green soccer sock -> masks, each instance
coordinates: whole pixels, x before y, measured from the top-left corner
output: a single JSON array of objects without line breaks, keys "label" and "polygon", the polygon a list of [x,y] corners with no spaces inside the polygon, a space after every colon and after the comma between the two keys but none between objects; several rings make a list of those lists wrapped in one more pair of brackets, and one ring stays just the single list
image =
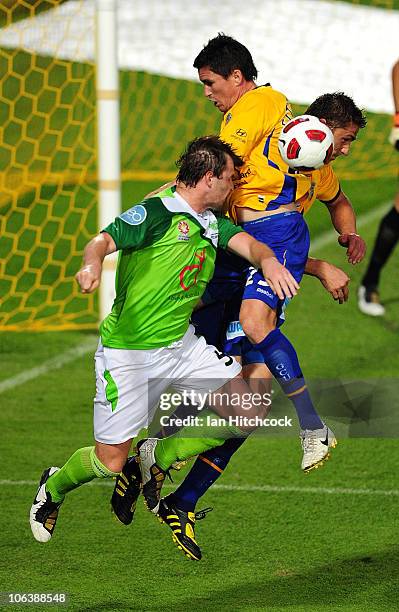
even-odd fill
[{"label": "green soccer sock", "polygon": [[85,483],[89,482],[95,478],[104,478],[117,476],[117,474],[109,470],[103,465],[95,454],[94,446],[79,449],[71,456],[61,469],[52,475],[46,483],[46,489],[51,495],[53,502],[62,502],[66,493],[76,488]]},{"label": "green soccer sock", "polygon": [[248,433],[242,431],[237,427],[226,425],[215,426],[207,425],[207,417],[214,419],[220,418],[213,412],[208,409],[201,411],[200,415],[203,425],[195,425],[185,426],[176,433],[166,438],[160,439],[157,444],[155,450],[155,459],[158,466],[165,471],[177,460],[183,461],[191,457],[202,453],[210,449],[223,444],[227,438],[236,437],[247,437]]}]

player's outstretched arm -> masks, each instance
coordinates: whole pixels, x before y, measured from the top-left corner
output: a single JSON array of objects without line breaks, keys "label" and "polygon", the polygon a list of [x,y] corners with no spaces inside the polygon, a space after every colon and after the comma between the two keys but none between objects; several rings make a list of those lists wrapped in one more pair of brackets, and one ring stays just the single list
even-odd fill
[{"label": "player's outstretched arm", "polygon": [[349,294],[349,286],[350,278],[344,271],[334,265],[327,262],[326,261],[313,258],[308,258],[305,269],[305,274],[318,278],[327,291],[330,293],[334,300],[338,301],[341,304],[347,301]]},{"label": "player's outstretched arm", "polygon": [[295,295],[299,289],[299,285],[291,274],[277,259],[274,253],[269,247],[255,239],[245,232],[240,232],[232,237],[228,243],[228,249],[238,255],[250,262],[256,268],[262,270],[263,276],[270,286],[280,299],[291,298]]},{"label": "player's outstretched arm", "polygon": [[326,204],[330,214],[333,225],[339,234],[338,241],[340,245],[347,248],[347,255],[349,263],[353,264],[357,264],[364,258],[366,251],[366,243],[356,232],[356,217],[352,206],[346,195],[341,191],[338,196],[333,202]]},{"label": "player's outstretched arm", "polygon": [[75,276],[82,293],[91,293],[100,285],[102,267],[103,261],[106,255],[113,253],[117,250],[113,238],[105,232],[101,232],[86,245],[83,255],[83,263],[81,268]]}]

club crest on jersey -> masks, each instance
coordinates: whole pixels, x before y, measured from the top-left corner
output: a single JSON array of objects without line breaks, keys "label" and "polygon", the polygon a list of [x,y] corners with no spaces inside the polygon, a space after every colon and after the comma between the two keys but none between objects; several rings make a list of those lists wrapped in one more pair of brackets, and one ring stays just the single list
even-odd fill
[{"label": "club crest on jersey", "polygon": [[181,241],[188,241],[190,238],[189,231],[190,233],[190,228],[189,224],[185,221],[179,221],[178,226],[178,240]]},{"label": "club crest on jersey", "polygon": [[229,112],[226,117],[225,124],[227,125],[230,121],[232,118],[232,114]]}]

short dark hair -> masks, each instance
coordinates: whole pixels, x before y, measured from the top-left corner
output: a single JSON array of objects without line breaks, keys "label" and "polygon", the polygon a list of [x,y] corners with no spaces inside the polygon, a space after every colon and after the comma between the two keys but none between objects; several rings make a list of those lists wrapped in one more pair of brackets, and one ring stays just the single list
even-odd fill
[{"label": "short dark hair", "polygon": [[235,69],[239,69],[247,81],[256,80],[258,73],[253,61],[251,54],[245,46],[233,38],[222,33],[218,33],[216,37],[209,40],[202,50],[195,59],[193,64],[194,68],[198,69],[209,66],[211,70],[225,78],[231,75]]},{"label": "short dark hair", "polygon": [[217,136],[212,135],[195,139],[188,144],[186,150],[176,162],[179,169],[177,177],[177,181],[184,183],[187,187],[195,187],[208,171],[211,171],[216,177],[220,177],[226,166],[227,160],[227,156],[231,157],[234,165],[237,168],[241,167],[244,163],[242,158],[236,154],[230,145],[222,140]]},{"label": "short dark hair", "polygon": [[362,110],[358,108],[353,99],[342,92],[335,92],[321,95],[309,106],[305,113],[320,118],[324,118],[330,128],[343,127],[352,122],[360,128],[364,128],[367,124],[367,120]]}]

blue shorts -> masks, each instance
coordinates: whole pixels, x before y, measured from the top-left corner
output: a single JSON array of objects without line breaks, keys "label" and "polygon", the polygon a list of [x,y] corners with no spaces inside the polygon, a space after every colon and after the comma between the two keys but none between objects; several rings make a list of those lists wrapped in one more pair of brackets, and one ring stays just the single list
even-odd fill
[{"label": "blue shorts", "polygon": [[[249,222],[243,224],[243,229],[255,238],[270,247],[274,252],[278,260],[287,268],[298,283],[302,280],[309,252],[310,238],[307,225],[302,215],[296,211],[273,215]],[[249,271],[242,299],[257,299],[269,305],[273,310],[277,310],[279,318],[284,320],[284,309],[289,300],[280,300],[264,279],[262,273],[251,267]]]},{"label": "blue shorts", "polygon": [[[239,322],[239,313],[242,299],[257,299],[265,303],[277,312],[277,326],[281,326],[285,319],[285,309],[290,299],[280,300],[264,279],[263,275],[240,258],[224,251],[219,251],[216,261],[214,276],[203,295],[203,301],[207,306],[193,313],[192,320],[198,332],[209,342],[216,345],[225,353],[242,357],[243,364],[264,362],[259,351],[243,349],[240,342],[245,336]],[[308,227],[301,214],[296,211],[289,211],[245,223],[242,226],[245,231],[261,242],[268,245],[274,252],[279,261],[287,268],[299,283],[302,278],[308,256],[310,241]]]},{"label": "blue shorts", "polygon": [[218,249],[215,264],[214,274],[203,295],[202,300],[204,304],[210,304],[218,301],[225,302],[235,299],[239,296],[241,297],[246,281],[248,275],[249,263],[240,257],[221,249]]},{"label": "blue shorts", "polygon": [[223,350],[227,322],[230,320],[230,314],[226,313],[227,305],[232,303],[240,305],[249,267],[249,262],[231,253],[220,249],[217,253],[214,275],[201,298],[204,306],[193,312],[190,320],[196,329],[196,334],[204,336],[208,344],[215,345],[219,350]]},{"label": "blue shorts", "polygon": [[242,365],[246,365],[254,363],[263,363],[263,356],[257,351],[248,346],[248,340],[246,343],[240,342],[246,337],[238,320],[232,322],[232,317],[237,316],[237,320],[241,302],[241,293],[239,299],[231,301],[227,303],[220,301],[211,303],[204,306],[193,312],[191,319],[192,324],[195,326],[196,334],[204,336],[205,340],[226,354],[234,356],[240,356]]},{"label": "blue shorts", "polygon": [[228,355],[242,358],[241,359],[241,363],[243,366],[253,364],[264,363],[264,358],[261,352],[253,348],[247,339],[238,320],[228,322],[226,330],[225,340],[222,346],[222,352]]},{"label": "blue shorts", "polygon": [[207,343],[216,346],[219,350],[223,349],[224,340],[226,331],[225,308],[225,304],[222,300],[205,305],[192,313],[191,322],[195,328],[196,334],[204,337]]},{"label": "blue shorts", "polygon": [[[308,255],[310,242],[308,227],[301,214],[295,211],[289,212],[270,216],[243,224],[243,229],[257,239],[270,247],[275,253],[278,259],[291,273],[299,284],[303,276]],[[263,355],[254,349],[248,349],[248,343],[241,342],[245,335],[239,322],[240,303],[233,301],[230,305],[229,313],[224,314],[227,319],[226,336],[223,346],[223,352],[236,356],[241,355],[243,363],[263,363]],[[285,309],[290,299],[280,300],[264,279],[263,275],[251,266],[249,270],[243,294],[241,299],[257,299],[265,303],[277,312],[277,327],[281,326],[285,319]]]}]

